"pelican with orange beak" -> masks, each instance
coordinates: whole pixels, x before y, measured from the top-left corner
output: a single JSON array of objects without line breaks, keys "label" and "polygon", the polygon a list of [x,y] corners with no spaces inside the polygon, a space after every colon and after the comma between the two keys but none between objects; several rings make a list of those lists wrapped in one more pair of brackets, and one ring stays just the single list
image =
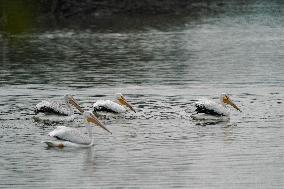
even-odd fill
[{"label": "pelican with orange beak", "polygon": [[84,112],[72,95],[68,94],[67,93],[64,97],[64,102],[60,102],[51,100],[44,100],[39,103],[35,106],[34,112],[36,115],[32,118],[36,121],[49,123],[50,122],[58,122],[73,121],[75,117],[74,111],[72,105],[82,114]]},{"label": "pelican with orange beak", "polygon": [[59,140],[56,141],[42,141],[42,143],[44,143],[49,147],[56,147],[60,148],[69,147],[89,147],[93,146],[95,141],[94,139],[91,125],[96,125],[100,127],[110,133],[111,133],[97,118],[93,113],[88,111],[84,111],[83,114],[84,120],[85,118],[86,123],[85,127],[89,135],[85,135],[81,130],[73,128],[62,126],[58,126],[56,129],[49,133],[49,136],[53,137]]},{"label": "pelican with orange beak", "polygon": [[70,106],[72,105],[77,108],[80,112],[81,113],[83,113],[83,111],[80,107],[77,101],[71,95],[67,94],[64,97],[64,104],[60,102],[47,100],[44,100],[37,104],[34,111],[36,114],[40,113],[49,114],[53,114],[63,116],[69,116],[74,114],[73,108]]},{"label": "pelican with orange beak", "polygon": [[129,109],[134,112],[136,113],[135,109],[133,107],[126,99],[121,93],[117,93],[116,95],[116,99],[115,101],[107,100],[100,100],[96,101],[93,105],[93,109],[94,113],[106,112],[115,113],[123,113],[127,111]]},{"label": "pelican with orange beak", "polygon": [[240,108],[233,102],[227,94],[223,93],[220,96],[220,102],[215,102],[211,100],[205,99],[197,101],[195,104],[196,109],[194,114],[190,116],[194,119],[199,119],[197,120],[205,119],[210,118],[208,119],[216,118],[214,119],[223,118],[229,118],[230,112],[226,105],[228,105],[232,106],[232,107],[241,112]]}]

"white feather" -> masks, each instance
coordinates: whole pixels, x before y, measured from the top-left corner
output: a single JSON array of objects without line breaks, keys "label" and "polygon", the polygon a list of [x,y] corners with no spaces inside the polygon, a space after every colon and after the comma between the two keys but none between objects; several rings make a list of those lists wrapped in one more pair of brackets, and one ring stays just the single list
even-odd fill
[{"label": "white feather", "polygon": [[126,108],[125,108],[121,105],[117,103],[110,100],[99,100],[97,101],[93,104],[93,106],[96,110],[97,109],[100,107],[104,107],[104,108],[108,109],[117,113],[122,113],[127,111]]},{"label": "white feather", "polygon": [[215,102],[211,100],[207,99],[202,99],[196,102],[197,107],[198,106],[202,106],[207,109],[210,110],[211,110],[221,115],[228,116],[230,114],[228,110],[223,104]]},{"label": "white feather", "polygon": [[63,114],[63,115],[67,115],[69,116],[74,114],[74,112],[72,108],[66,104],[65,106],[62,104],[55,101],[52,101],[44,100],[42,101],[36,105],[35,110],[36,112],[39,111],[44,108],[46,109],[50,109],[54,111],[54,113]]},{"label": "white feather", "polygon": [[56,129],[49,133],[49,136],[66,141],[77,144],[88,145],[92,142],[88,135],[84,134],[84,133],[77,129],[72,128],[63,126],[58,126]]}]

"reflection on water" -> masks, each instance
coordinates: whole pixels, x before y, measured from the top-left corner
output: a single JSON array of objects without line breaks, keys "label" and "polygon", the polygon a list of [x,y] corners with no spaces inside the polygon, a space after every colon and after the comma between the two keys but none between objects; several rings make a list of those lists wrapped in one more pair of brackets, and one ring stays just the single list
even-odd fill
[{"label": "reflection on water", "polygon": [[[51,29],[43,32],[39,30],[32,34],[27,34],[1,37],[0,118],[1,122],[0,139],[2,143],[0,165],[1,187],[11,186],[21,188],[62,188],[127,187],[150,188],[154,187],[167,188],[179,187],[188,188],[283,188],[283,124],[284,116],[283,101],[284,73],[283,54],[284,41],[282,5],[274,2],[270,4],[237,5],[227,11],[212,15],[188,16],[160,19],[154,24],[155,16],[149,24],[145,18],[140,24],[116,27],[99,30],[93,24],[89,27],[76,25],[80,28]],[[122,116],[110,117],[103,121],[114,134],[110,135],[95,127],[96,145],[91,149],[47,149],[39,142],[48,139],[47,133],[54,129],[58,124],[47,125],[33,121],[33,106],[43,99],[48,98],[60,101],[65,93],[72,93],[85,109],[91,109],[93,102],[97,99],[113,99],[115,92],[123,92],[139,112],[135,113],[128,113]],[[205,125],[191,120],[190,115],[194,110],[193,103],[202,96],[217,99],[221,92],[228,92],[244,112],[231,111],[231,121]],[[71,127],[84,127],[81,119],[78,115],[74,122],[63,123]],[[135,17],[131,23],[139,21]]]}]

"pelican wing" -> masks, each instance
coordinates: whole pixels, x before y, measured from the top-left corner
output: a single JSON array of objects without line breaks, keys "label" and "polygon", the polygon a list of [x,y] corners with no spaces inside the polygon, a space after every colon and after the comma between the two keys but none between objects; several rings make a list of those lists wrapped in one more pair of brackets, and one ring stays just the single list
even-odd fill
[{"label": "pelican wing", "polygon": [[86,135],[78,130],[73,128],[62,126],[58,126],[56,129],[49,133],[49,136],[57,138],[57,139],[67,141],[78,144],[89,144],[91,143],[91,139]]},{"label": "pelican wing", "polygon": [[116,113],[121,113],[126,111],[126,109],[124,107],[117,103],[110,100],[100,100],[96,101],[93,105],[94,111],[102,111]]},{"label": "pelican wing", "polygon": [[63,105],[58,103],[59,102],[51,101],[43,100],[43,101],[37,104],[35,108],[35,113],[39,113],[41,112],[47,114],[47,113],[50,114],[63,115],[67,116],[72,114],[72,112],[67,109]]},{"label": "pelican wing", "polygon": [[196,108],[196,112],[199,113],[203,113],[216,116],[227,116],[229,114],[225,107],[222,106],[222,105],[210,100],[204,99],[202,99],[195,103]]}]

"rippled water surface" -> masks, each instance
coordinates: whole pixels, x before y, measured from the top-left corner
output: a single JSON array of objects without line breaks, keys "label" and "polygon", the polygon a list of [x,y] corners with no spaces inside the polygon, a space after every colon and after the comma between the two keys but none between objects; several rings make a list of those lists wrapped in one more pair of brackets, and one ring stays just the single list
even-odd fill
[{"label": "rippled water surface", "polygon": [[[258,188],[284,188],[284,105],[284,24],[283,7],[280,3],[256,3],[249,6],[237,5],[217,14],[204,14],[194,17],[190,16],[157,18],[142,20],[137,19],[124,20],[123,24],[128,23],[126,28],[116,25],[108,29],[98,30],[94,27],[54,29],[26,34],[1,37],[0,118],[1,122],[0,137],[1,146],[0,151],[0,187],[9,188],[128,188]],[[47,134],[59,124],[46,124],[33,121],[33,107],[43,99],[49,98],[60,101],[66,93],[73,94],[85,109],[91,109],[92,103],[97,99],[113,99],[116,92],[122,92],[139,112],[116,117],[110,117],[102,121],[114,133],[111,135],[98,128],[94,128],[96,138],[95,147],[87,149],[48,149],[39,142],[49,139]],[[193,102],[202,97],[217,99],[221,92],[227,92],[243,111],[240,113],[232,109],[230,121],[213,124],[206,124],[192,121],[189,115],[194,111]],[[78,116],[74,122],[63,123],[67,126],[83,128],[84,121]]]}]

